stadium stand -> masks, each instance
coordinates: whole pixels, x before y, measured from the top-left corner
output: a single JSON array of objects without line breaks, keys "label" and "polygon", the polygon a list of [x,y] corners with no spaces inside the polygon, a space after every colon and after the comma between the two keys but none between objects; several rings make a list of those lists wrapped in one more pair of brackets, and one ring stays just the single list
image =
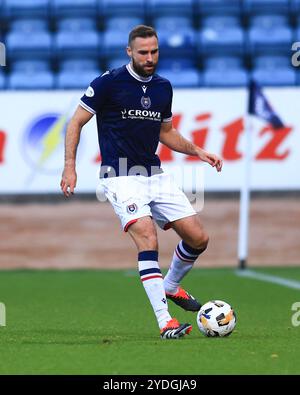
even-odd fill
[{"label": "stadium stand", "polygon": [[123,65],[126,65],[128,62],[128,58],[129,57],[125,56],[125,52],[123,57],[116,57],[108,58],[106,63],[105,66],[105,70],[110,70],[115,69]]},{"label": "stadium stand", "polygon": [[178,16],[178,15],[182,16],[187,15],[192,16],[194,12],[194,4],[195,4],[193,0],[149,0],[145,2],[147,9],[148,13],[153,17],[162,16],[162,15],[167,16]]},{"label": "stadium stand", "polygon": [[54,74],[50,71],[27,70],[23,69],[22,71],[12,71],[8,78],[8,89],[30,89],[34,90],[45,89],[50,89],[54,88]]},{"label": "stadium stand", "polygon": [[58,30],[54,37],[54,50],[56,59],[72,57],[78,58],[82,57],[84,58],[88,57],[97,59],[100,55],[100,39],[101,33],[97,31],[96,25],[93,19],[83,18],[71,18],[61,20],[58,25]]},{"label": "stadium stand", "polygon": [[248,74],[244,67],[242,57],[216,56],[211,56],[213,57],[206,58],[204,63],[205,65],[205,70],[203,73],[203,82],[204,86],[211,87],[235,87],[246,86],[248,82]]},{"label": "stadium stand", "polygon": [[244,2],[245,12],[250,13],[253,15],[257,14],[276,13],[284,14],[288,14],[290,5],[290,1],[288,0],[244,0]]},{"label": "stadium stand", "polygon": [[183,73],[185,69],[193,68],[197,66],[196,65],[195,58],[181,58],[183,57],[169,59],[171,58],[167,57],[169,58],[162,57],[159,62],[159,69],[167,69],[169,68],[175,70],[181,70]]},{"label": "stadium stand", "polygon": [[51,66],[49,61],[45,60],[17,60],[13,62],[12,61],[11,67],[12,71],[22,72],[23,71],[32,71],[30,72],[39,71],[51,71]]},{"label": "stadium stand", "polygon": [[60,69],[57,76],[57,87],[60,89],[83,89],[89,86],[90,82],[102,73],[99,69],[98,62],[95,60],[90,60],[75,59],[69,60],[62,61],[60,65]]},{"label": "stadium stand", "polygon": [[196,33],[192,26],[189,26],[189,19],[182,17],[165,17],[157,19],[154,23],[159,37],[159,41],[160,49],[164,56],[178,57],[182,57],[187,58],[196,56]]},{"label": "stadium stand", "polygon": [[293,35],[292,28],[289,26],[288,19],[285,15],[271,14],[273,15],[268,15],[254,16],[251,18],[248,39],[249,50],[252,54],[261,53],[267,53],[272,54],[279,53],[289,53],[291,46]]},{"label": "stadium stand", "polygon": [[153,18],[153,24],[155,28],[161,30],[165,29],[169,31],[173,31],[185,29],[193,29],[193,22],[192,18],[185,16],[180,16],[172,17],[168,16],[160,17],[161,16]]},{"label": "stadium stand", "polygon": [[54,17],[58,18],[69,17],[94,17],[98,12],[98,0],[50,0],[50,7],[51,13]]},{"label": "stadium stand", "polygon": [[197,10],[200,15],[240,15],[241,13],[241,1],[239,0],[199,0],[196,2],[197,6]]},{"label": "stadium stand", "polygon": [[107,59],[112,58],[118,57],[123,54],[125,55],[125,49],[127,45],[128,33],[134,26],[144,23],[144,19],[139,17],[120,17],[108,17],[106,21],[106,29],[103,34],[103,41],[102,43],[104,55]]},{"label": "stadium stand", "polygon": [[294,69],[290,66],[289,59],[284,56],[278,56],[258,56],[254,61],[254,66],[252,76],[256,81],[262,85],[267,86],[283,86],[292,85],[296,84],[296,73]]},{"label": "stadium stand", "polygon": [[4,89],[5,87],[5,79],[4,72],[3,74],[0,70],[0,89]]},{"label": "stadium stand", "polygon": [[5,0],[6,10],[6,16],[11,19],[18,18],[49,18],[49,0]]},{"label": "stadium stand", "polygon": [[299,14],[300,10],[300,0],[291,0],[291,12],[294,14],[295,13]]},{"label": "stadium stand", "polygon": [[204,56],[211,53],[220,53],[229,55],[244,53],[244,32],[238,17],[232,16],[210,16],[203,19],[203,27],[199,33],[198,49],[200,53],[202,52]]},{"label": "stadium stand", "polygon": [[201,78],[202,79],[201,75],[196,68],[186,68],[184,74],[181,70],[173,69],[160,69],[160,75],[168,79],[171,83],[173,87],[178,88],[184,88],[197,87],[202,84]]},{"label": "stadium stand", "polygon": [[47,20],[41,19],[21,19],[19,20],[15,20],[11,22],[10,29],[6,37],[7,55],[9,59],[24,58],[30,59],[39,58],[50,58],[52,54],[52,35],[48,29],[48,24]]},{"label": "stadium stand", "polygon": [[94,79],[102,73],[98,70],[84,70],[80,69],[78,70],[62,70],[58,72],[57,79],[57,89],[86,89]]},{"label": "stadium stand", "polygon": [[[32,61],[31,67],[24,63],[24,81],[28,78],[28,74],[33,72],[44,74],[37,78],[36,86],[57,89],[72,87],[72,72],[74,85],[83,86],[87,77],[97,71],[111,69],[128,62],[125,48],[127,44],[128,33],[135,25],[143,23],[153,25],[157,29],[160,41],[160,65],[159,70],[163,70],[175,80],[175,86],[218,86],[222,87],[245,86],[250,77],[257,78],[261,84],[278,86],[299,84],[298,71],[291,67],[291,46],[294,41],[300,41],[300,0],[91,0],[0,0],[0,39],[6,46],[7,66],[1,69],[0,89],[20,89],[18,79],[22,72],[22,61]],[[91,61],[90,65],[86,70],[83,61],[68,70],[62,66],[73,59],[77,62],[79,59]],[[82,67],[81,84],[77,80],[80,67]],[[285,62],[279,62],[279,57],[285,57]]]},{"label": "stadium stand", "polygon": [[146,10],[146,1],[142,0],[103,0],[99,2],[99,10],[100,14],[104,16],[104,18],[112,16],[123,16],[127,17],[129,15],[132,17],[144,17]]}]

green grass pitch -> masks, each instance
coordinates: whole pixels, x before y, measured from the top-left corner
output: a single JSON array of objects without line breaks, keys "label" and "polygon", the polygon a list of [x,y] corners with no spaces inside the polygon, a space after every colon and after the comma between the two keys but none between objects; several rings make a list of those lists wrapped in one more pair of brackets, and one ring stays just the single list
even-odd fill
[{"label": "green grass pitch", "polygon": [[[171,313],[181,321],[192,323],[194,328],[190,335],[180,340],[161,341],[154,315],[136,271],[0,271],[0,301],[6,305],[6,327],[0,327],[0,374],[99,374],[103,375],[126,374],[206,374],[300,374],[300,326],[293,326],[291,322],[293,312],[290,308],[294,302],[300,302],[300,291],[278,285],[236,276],[233,269],[198,269],[194,268],[182,284],[203,303],[212,299],[222,299],[233,305],[237,315],[237,326],[232,335],[226,338],[206,338],[198,331],[195,313],[185,312],[169,301]],[[300,281],[300,268],[276,268],[260,270],[262,272]]]}]

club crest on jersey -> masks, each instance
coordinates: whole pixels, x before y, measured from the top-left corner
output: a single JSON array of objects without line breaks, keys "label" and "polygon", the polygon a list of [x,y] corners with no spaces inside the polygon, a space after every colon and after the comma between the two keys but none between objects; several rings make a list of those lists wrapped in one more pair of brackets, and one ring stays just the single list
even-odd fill
[{"label": "club crest on jersey", "polygon": [[151,106],[151,102],[150,97],[148,97],[142,96],[141,99],[141,104],[144,109],[149,109]]},{"label": "club crest on jersey", "polygon": [[130,214],[134,214],[138,209],[137,205],[134,203],[131,204],[127,206],[127,212]]}]

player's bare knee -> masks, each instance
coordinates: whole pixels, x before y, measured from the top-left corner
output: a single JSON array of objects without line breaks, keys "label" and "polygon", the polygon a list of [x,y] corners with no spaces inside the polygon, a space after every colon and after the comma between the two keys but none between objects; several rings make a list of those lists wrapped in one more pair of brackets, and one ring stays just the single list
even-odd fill
[{"label": "player's bare knee", "polygon": [[207,233],[204,233],[201,240],[201,245],[200,249],[204,250],[203,251],[207,248],[209,241],[209,237]]},{"label": "player's bare knee", "polygon": [[138,222],[133,226],[129,228],[129,233],[132,237],[139,251],[153,250],[157,250],[158,248],[158,243],[156,229],[152,223],[147,223],[146,221],[142,222],[142,221]]},{"label": "player's bare knee", "polygon": [[150,235],[146,235],[145,240],[145,244],[149,247],[146,249],[151,250],[158,250],[158,242],[156,234],[148,234]]},{"label": "player's bare knee", "polygon": [[198,237],[193,238],[188,244],[193,248],[204,251],[207,247],[208,246],[209,238],[208,234],[205,232],[201,232],[201,233],[196,236]]},{"label": "player's bare knee", "polygon": [[157,236],[155,233],[147,232],[147,229],[144,233],[140,234],[138,238],[136,238],[136,243],[139,251],[156,250],[158,250],[158,245]]}]

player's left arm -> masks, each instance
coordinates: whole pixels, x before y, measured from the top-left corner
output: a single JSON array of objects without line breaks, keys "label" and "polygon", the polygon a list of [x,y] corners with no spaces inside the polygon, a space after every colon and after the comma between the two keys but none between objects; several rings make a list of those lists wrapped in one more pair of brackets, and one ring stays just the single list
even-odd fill
[{"label": "player's left arm", "polygon": [[206,151],[185,138],[173,127],[172,122],[162,122],[160,132],[160,142],[165,145],[169,148],[177,152],[183,153],[188,155],[197,156],[203,161],[209,163],[212,167],[216,167],[216,171],[220,172],[222,169],[223,162],[221,158],[215,154]]}]

